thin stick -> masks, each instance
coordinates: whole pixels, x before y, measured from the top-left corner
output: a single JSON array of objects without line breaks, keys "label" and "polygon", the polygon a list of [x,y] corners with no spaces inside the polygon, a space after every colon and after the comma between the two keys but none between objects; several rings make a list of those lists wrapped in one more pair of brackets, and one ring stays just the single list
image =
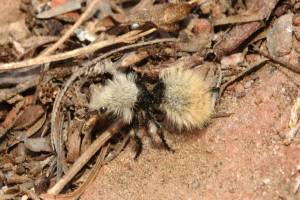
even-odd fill
[{"label": "thin stick", "polygon": [[[124,148],[127,143],[129,139],[129,135],[126,135],[126,136],[121,143],[116,146],[115,150],[111,153],[106,156],[108,151],[109,144],[101,148],[101,151],[96,162],[86,180],[80,187],[70,193],[64,194],[59,194],[55,195],[51,194],[42,194],[42,198],[47,199],[63,200],[78,199],[81,195],[86,189],[91,182],[95,179],[99,172],[101,167],[118,156]],[[107,159],[105,159],[105,155]]]},{"label": "thin stick", "polygon": [[41,55],[42,56],[50,55],[52,53],[64,43],[73,33],[86,19],[94,10],[97,6],[97,4],[102,0],[94,0],[89,4],[87,8],[84,12],[72,27],[55,43],[49,48],[44,51]]},{"label": "thin stick", "polygon": [[26,60],[25,61],[8,63],[0,66],[0,71],[12,70],[27,67],[34,65],[39,65],[53,62],[63,60],[81,55],[90,53],[102,48],[115,44],[122,42],[124,42],[122,38],[118,37],[110,40],[98,42],[94,44],[84,47],[58,54],[49,56],[43,56]]},{"label": "thin stick", "polygon": [[95,164],[89,174],[85,182],[76,189],[70,193],[64,194],[59,194],[55,195],[51,194],[44,194],[41,196],[45,198],[44,199],[66,200],[74,199],[78,199],[81,195],[86,189],[91,182],[95,179],[98,173],[105,162],[105,157],[107,154],[110,144],[104,145],[101,149]]},{"label": "thin stick", "polygon": [[[39,57],[47,56],[51,54],[65,42],[73,33],[86,19],[94,10],[97,6],[97,4],[102,0],[93,0],[89,5],[85,11],[71,28],[57,41],[49,48],[47,49],[38,56]],[[45,73],[45,71],[47,71],[49,67],[49,63],[48,65],[45,65],[45,67],[41,68],[39,82],[41,82],[44,77]],[[38,85],[36,90],[35,95],[37,98],[37,95],[40,90],[40,85]],[[40,65],[36,66],[34,67],[40,67],[38,66]],[[0,69],[1,71],[1,67]]]},{"label": "thin stick", "polygon": [[283,67],[284,67],[296,73],[300,73],[300,67],[284,61],[282,60],[280,60],[260,50],[255,46],[252,47],[254,47],[253,49],[260,54],[269,59],[271,60],[269,61],[275,62],[273,63],[279,64]]},{"label": "thin stick", "polygon": [[87,63],[86,62],[86,66],[90,66],[94,65],[99,62],[103,59],[110,56],[111,55],[116,53],[119,52],[134,48],[144,46],[158,43],[169,42],[175,42],[178,40],[175,38],[164,38],[160,39],[156,39],[151,41],[143,42],[138,43],[124,46],[108,52],[102,55]]},{"label": "thin stick", "polygon": [[139,38],[149,34],[155,31],[156,29],[154,28],[147,31],[141,33],[140,31],[132,31],[130,32],[113,39],[98,42],[85,47],[80,48],[66,52],[54,55],[47,56],[43,56],[19,62],[15,62],[4,64],[0,66],[0,72],[3,71],[12,70],[16,69],[23,68],[35,65],[39,65],[67,59],[70,58],[88,54],[105,47],[120,43],[129,43]]},{"label": "thin stick", "polygon": [[54,103],[53,104],[53,108],[52,110],[50,122],[51,122],[51,132],[50,137],[52,148],[57,151],[57,145],[54,139],[55,132],[57,131],[55,127],[56,117],[59,110],[59,106],[62,99],[65,93],[69,87],[80,75],[84,73],[84,68],[83,70],[82,68],[78,70],[73,74],[71,76],[66,82],[64,85],[63,89],[61,90],[55,99]]},{"label": "thin stick", "polygon": [[122,122],[121,121],[117,121],[112,125],[95,140],[87,149],[75,162],[66,174],[51,188],[47,191],[47,194],[51,194],[55,195],[59,193],[74,177],[82,168],[101,147],[115,134],[116,134],[118,129],[122,126]]},{"label": "thin stick", "polygon": [[241,78],[248,73],[252,72],[252,71],[260,66],[268,60],[269,59],[262,59],[254,63],[249,67],[245,70],[241,72],[236,76],[222,85],[220,88],[219,97],[221,97],[226,88],[230,85],[237,80]]}]

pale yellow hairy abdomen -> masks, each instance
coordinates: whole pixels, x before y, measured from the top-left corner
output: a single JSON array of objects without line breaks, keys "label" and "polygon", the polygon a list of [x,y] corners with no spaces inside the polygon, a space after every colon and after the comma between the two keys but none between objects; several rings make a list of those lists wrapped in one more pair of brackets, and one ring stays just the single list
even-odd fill
[{"label": "pale yellow hairy abdomen", "polygon": [[208,121],[212,113],[211,99],[211,95],[207,84],[203,80],[200,74],[197,73],[192,70],[185,70],[177,68],[173,68],[162,71],[160,75],[161,80],[165,83],[165,89],[163,98],[160,107],[166,114],[167,120],[174,126],[179,130],[185,129],[190,130],[200,128]]}]

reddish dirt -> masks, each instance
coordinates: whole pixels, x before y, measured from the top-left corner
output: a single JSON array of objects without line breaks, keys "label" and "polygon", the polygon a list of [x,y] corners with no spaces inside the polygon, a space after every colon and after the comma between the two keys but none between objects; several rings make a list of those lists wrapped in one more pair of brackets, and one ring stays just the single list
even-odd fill
[{"label": "reddish dirt", "polygon": [[265,67],[254,74],[255,81],[248,77],[230,87],[220,106],[223,111],[235,113],[229,117],[214,119],[209,126],[198,133],[190,134],[167,135],[167,139],[176,152],[173,154],[161,149],[154,148],[149,142],[145,141],[144,150],[137,163],[132,159],[134,155],[133,148],[128,147],[113,161],[103,167],[95,181],[89,187],[81,199],[85,200],[114,199],[185,199],[225,200],[240,199],[246,200],[281,199],[300,199],[300,191],[295,194],[294,189],[297,176],[300,176],[297,167],[300,163],[300,150],[296,141],[289,146],[284,146],[282,136],[288,131],[288,120],[297,89],[283,73],[270,67]]},{"label": "reddish dirt", "polygon": [[2,26],[8,24],[12,22],[18,21],[19,19],[24,18],[24,14],[21,12],[19,8],[21,3],[21,0],[15,0],[11,1],[3,0],[1,2],[0,11],[1,15],[0,22],[0,26]]}]

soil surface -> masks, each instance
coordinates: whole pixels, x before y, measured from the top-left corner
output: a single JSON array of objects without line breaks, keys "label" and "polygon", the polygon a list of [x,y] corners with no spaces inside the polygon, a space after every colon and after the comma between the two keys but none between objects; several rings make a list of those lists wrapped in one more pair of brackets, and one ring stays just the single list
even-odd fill
[{"label": "soil surface", "polygon": [[16,0],[12,1],[2,0],[1,2],[0,11],[1,15],[0,22],[0,26],[2,26],[19,20],[20,18],[21,20],[24,16],[24,12],[23,14],[19,8],[21,3],[21,0]]},{"label": "soil surface", "polygon": [[296,178],[300,175],[297,171],[297,167],[300,163],[300,151],[297,140],[289,146],[284,146],[282,137],[288,130],[288,122],[291,108],[296,88],[283,73],[270,67],[265,67],[252,75],[230,87],[221,102],[220,109],[233,114],[229,117],[214,119],[208,127],[196,133],[188,134],[167,135],[168,142],[175,150],[174,154],[154,147],[146,139],[143,152],[137,162],[133,160],[134,152],[133,145],[129,145],[115,160],[103,167],[95,181],[89,187],[81,199],[85,200],[114,199],[187,199],[224,200],[241,199],[245,200],[282,199],[300,199],[300,193],[295,192]]}]

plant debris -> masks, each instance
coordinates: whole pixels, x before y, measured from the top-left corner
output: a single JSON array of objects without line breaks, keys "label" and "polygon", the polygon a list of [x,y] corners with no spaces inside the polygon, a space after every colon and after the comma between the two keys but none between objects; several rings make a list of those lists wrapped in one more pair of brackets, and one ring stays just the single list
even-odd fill
[{"label": "plant debris", "polygon": [[[202,74],[212,91],[212,106],[216,116],[230,116],[222,113],[221,104],[224,95],[231,95],[230,91],[226,93],[229,86],[253,73],[260,68],[271,65],[299,76],[300,30],[299,2],[283,0],[219,1],[161,1],[143,0],[139,1],[99,0],[21,0],[18,12],[23,12],[24,18],[0,26],[0,199],[72,199],[80,197],[85,188],[95,177],[100,168],[119,155],[128,143],[130,136],[122,121],[104,119],[101,114],[91,112],[89,106],[92,90],[99,88],[116,73],[132,73],[149,81],[149,89],[153,82],[157,83],[161,71],[171,68],[190,69]],[[288,132],[282,140],[285,145],[291,145],[300,127],[299,118],[299,94],[295,94]],[[244,88],[250,88],[256,79],[250,79]],[[156,129],[152,127],[149,137],[155,138]],[[245,94],[236,92],[240,98]],[[299,183],[294,192],[298,190]]]}]

